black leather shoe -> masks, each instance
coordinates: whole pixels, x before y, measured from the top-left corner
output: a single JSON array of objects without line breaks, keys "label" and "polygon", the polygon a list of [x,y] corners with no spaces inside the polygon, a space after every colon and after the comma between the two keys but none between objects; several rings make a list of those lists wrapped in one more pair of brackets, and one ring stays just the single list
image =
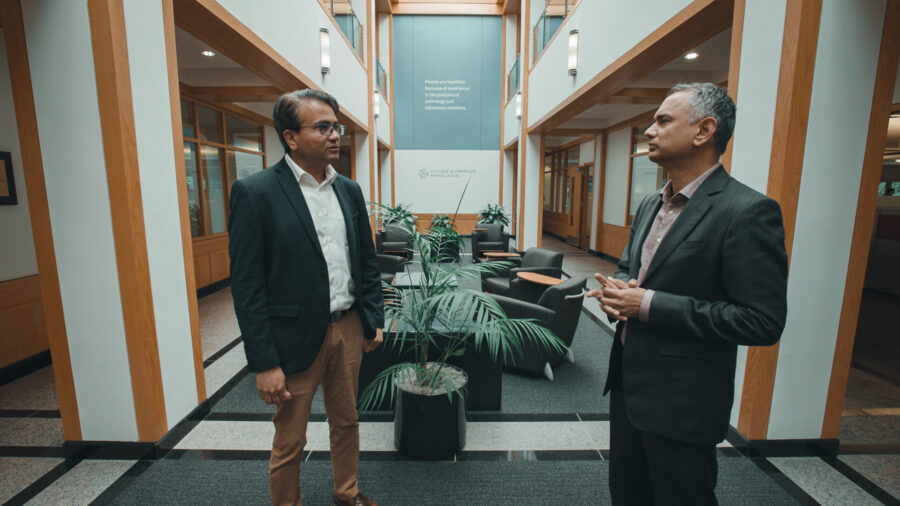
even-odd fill
[{"label": "black leather shoe", "polygon": [[334,496],[333,497],[333,501],[335,506],[377,506],[377,503],[372,500],[366,496],[362,492],[358,492],[358,494],[354,498],[346,500],[341,500]]}]

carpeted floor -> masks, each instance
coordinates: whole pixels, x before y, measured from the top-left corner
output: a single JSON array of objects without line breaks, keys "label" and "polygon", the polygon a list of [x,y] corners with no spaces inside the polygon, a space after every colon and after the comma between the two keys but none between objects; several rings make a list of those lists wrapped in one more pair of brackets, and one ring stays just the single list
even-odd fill
[{"label": "carpeted floor", "polygon": [[[542,376],[531,376],[513,372],[504,372],[500,414],[580,414],[597,415],[608,414],[608,398],[601,395],[606,376],[609,353],[612,341],[610,336],[583,312],[580,317],[572,347],[576,363],[563,362],[554,369],[554,381],[549,381]],[[258,397],[254,375],[248,374],[212,408],[213,413],[251,413],[274,414],[274,406],[267,405]],[[324,414],[324,405],[321,401],[321,388],[313,402],[312,414]]]},{"label": "carpeted floor", "polygon": [[[360,487],[368,495],[383,505],[418,505],[423,504],[484,505],[530,504],[551,505],[587,505],[610,504],[607,484],[609,463],[600,460],[542,461],[520,462],[498,461],[421,462],[401,461],[390,462],[360,461]],[[267,462],[263,460],[237,460],[167,459],[155,463],[138,476],[124,479],[101,499],[98,504],[146,505],[170,504],[224,505],[229,504],[268,504]],[[720,457],[719,462],[720,473],[717,494],[721,504],[770,506],[797,503],[749,459],[744,457]],[[302,475],[304,503],[310,505],[331,504],[331,470],[329,461],[316,460],[305,463]]]}]

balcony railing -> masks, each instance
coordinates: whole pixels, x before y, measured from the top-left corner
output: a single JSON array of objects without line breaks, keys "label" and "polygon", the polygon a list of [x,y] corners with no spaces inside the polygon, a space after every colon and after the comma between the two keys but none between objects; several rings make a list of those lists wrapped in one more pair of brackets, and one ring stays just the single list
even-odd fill
[{"label": "balcony railing", "polygon": [[364,52],[364,28],[348,0],[319,0],[320,4],[331,13],[336,23],[361,59],[365,60]]},{"label": "balcony railing", "polygon": [[569,13],[571,13],[581,0],[546,0],[545,9],[535,25],[533,30],[534,36],[534,44],[533,61],[535,61],[552,39]]},{"label": "balcony railing", "polygon": [[512,100],[515,94],[519,87],[520,83],[520,55],[517,55],[515,62],[509,72],[507,79],[508,79],[507,85],[508,94],[507,101]]},{"label": "balcony railing", "polygon": [[387,74],[379,60],[376,59],[376,86],[383,96],[388,97],[387,82]]}]

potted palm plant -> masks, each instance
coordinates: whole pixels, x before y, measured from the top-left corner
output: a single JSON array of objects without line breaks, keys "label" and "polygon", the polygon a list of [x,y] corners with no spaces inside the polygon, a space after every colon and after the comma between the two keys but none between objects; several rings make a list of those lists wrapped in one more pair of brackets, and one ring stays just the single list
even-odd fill
[{"label": "potted palm plant", "polygon": [[507,227],[510,223],[510,219],[501,205],[486,204],[488,205],[479,212],[479,223],[488,224],[499,223]]},{"label": "potted palm plant", "polygon": [[454,229],[455,214],[453,218],[445,214],[437,214],[432,217],[431,223],[431,227],[428,234],[437,252],[437,260],[440,262],[453,262],[459,260],[461,246],[463,241],[462,236]]},{"label": "potted palm plant", "polygon": [[462,266],[442,264],[440,251],[435,242],[416,232],[414,222],[409,218],[402,223],[414,236],[414,247],[421,269],[405,289],[384,284],[386,328],[392,330],[384,345],[392,348],[407,361],[385,367],[359,395],[360,410],[383,405],[385,400],[394,400],[395,444],[400,452],[413,458],[430,459],[447,459],[465,445],[465,400],[468,379],[466,372],[447,363],[469,352],[485,352],[498,367],[519,355],[525,342],[565,353],[566,347],[551,331],[530,320],[508,318],[494,299],[480,291],[460,287],[458,281],[465,279],[479,280],[483,272],[494,273],[510,268],[506,262],[492,262]]}]

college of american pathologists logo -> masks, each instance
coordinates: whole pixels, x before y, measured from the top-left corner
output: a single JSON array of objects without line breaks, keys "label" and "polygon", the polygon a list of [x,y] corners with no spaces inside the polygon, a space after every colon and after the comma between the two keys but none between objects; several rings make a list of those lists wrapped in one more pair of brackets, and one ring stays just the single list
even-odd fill
[{"label": "college of american pathologists logo", "polygon": [[429,171],[425,168],[421,168],[418,172],[420,179],[427,179],[429,176]]}]

